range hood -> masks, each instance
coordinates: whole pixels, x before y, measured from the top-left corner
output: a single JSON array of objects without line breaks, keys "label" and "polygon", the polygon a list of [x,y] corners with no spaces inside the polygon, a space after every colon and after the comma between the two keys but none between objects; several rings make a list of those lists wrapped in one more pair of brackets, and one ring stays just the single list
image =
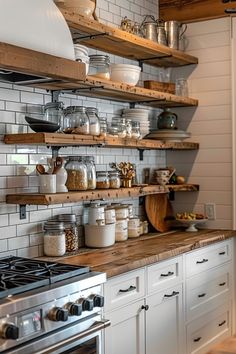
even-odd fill
[{"label": "range hood", "polygon": [[[70,31],[66,22],[58,7],[54,4],[53,0],[0,0],[0,42],[12,44],[21,47],[67,59],[75,60],[73,41]],[[16,72],[7,71],[0,68],[0,80],[2,81],[20,84],[32,84],[36,82],[45,82],[50,81],[50,78],[33,76],[28,74]]]}]

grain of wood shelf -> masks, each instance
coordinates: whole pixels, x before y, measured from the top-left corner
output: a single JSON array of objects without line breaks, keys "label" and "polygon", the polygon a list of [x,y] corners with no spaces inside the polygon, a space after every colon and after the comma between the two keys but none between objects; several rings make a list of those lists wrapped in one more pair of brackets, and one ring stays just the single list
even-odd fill
[{"label": "grain of wood shelf", "polygon": [[125,148],[134,148],[146,150],[146,149],[161,150],[196,150],[200,147],[198,143],[190,142],[175,142],[147,139],[136,140],[134,139],[117,138],[109,135],[105,137],[97,137],[89,135],[66,134],[58,133],[24,133],[22,134],[9,134],[5,135],[4,140],[5,144],[41,145],[56,146],[97,146],[113,148],[118,148],[116,147]]},{"label": "grain of wood shelf", "polygon": [[155,66],[174,67],[198,63],[198,59],[195,57],[184,53],[180,51],[171,49],[166,46],[158,44],[153,41],[145,39],[121,30],[117,28],[102,24],[95,20],[93,20],[66,10],[60,7],[60,9],[72,31],[74,38],[79,38],[79,43],[84,45],[130,59],[142,61],[147,64]]},{"label": "grain of wood shelf", "polygon": [[89,191],[78,191],[65,193],[45,194],[32,194],[28,193],[24,194],[11,194],[6,196],[6,204],[35,205],[49,205],[65,203],[73,203],[83,201],[99,200],[103,200],[125,198],[136,197],[143,196],[151,194],[166,193],[167,190],[162,186],[158,185],[150,185],[148,186],[138,186],[130,188],[110,189],[105,189]]},{"label": "grain of wood shelf", "polygon": [[199,191],[199,185],[195,184],[181,184],[177,185],[166,185],[167,189],[168,187],[169,192],[186,192],[195,191]]}]

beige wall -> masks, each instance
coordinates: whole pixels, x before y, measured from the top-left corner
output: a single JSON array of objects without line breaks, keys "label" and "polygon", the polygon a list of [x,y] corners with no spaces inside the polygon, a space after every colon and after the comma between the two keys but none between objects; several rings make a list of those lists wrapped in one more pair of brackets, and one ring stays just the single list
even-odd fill
[{"label": "beige wall", "polygon": [[198,152],[176,152],[168,153],[167,161],[169,165],[176,165],[178,174],[182,174],[188,177],[188,182],[200,184],[200,193],[177,193],[174,204],[175,210],[189,210],[194,209],[204,213],[204,203],[216,203],[216,221],[208,221],[207,226],[215,228],[232,228],[232,140],[231,101],[231,67],[230,18],[223,18],[214,20],[189,24],[186,34],[189,42],[187,52],[199,58],[199,64],[176,70],[174,77],[178,77],[184,73],[184,77],[188,77],[190,96],[199,99],[199,107],[195,108],[175,109],[179,117],[179,129],[187,129],[192,135],[191,140],[200,143],[200,148]]}]

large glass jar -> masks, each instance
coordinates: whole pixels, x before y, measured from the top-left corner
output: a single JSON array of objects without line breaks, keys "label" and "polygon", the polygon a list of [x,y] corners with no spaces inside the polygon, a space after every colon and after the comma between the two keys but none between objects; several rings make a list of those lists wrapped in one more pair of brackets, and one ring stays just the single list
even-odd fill
[{"label": "large glass jar", "polygon": [[63,111],[64,106],[63,102],[48,102],[44,107],[44,118],[49,122],[51,122],[60,125],[60,131],[63,131],[64,127],[64,109]]},{"label": "large glass jar", "polygon": [[91,55],[89,56],[90,60],[89,71],[88,75],[90,75],[110,80],[110,68],[109,70],[110,61],[109,56],[105,55]]},{"label": "large glass jar", "polygon": [[96,136],[99,136],[100,134],[100,123],[98,115],[98,111],[97,108],[91,107],[87,107],[86,110],[87,116],[88,114],[89,122],[89,134]]},{"label": "large glass jar", "polygon": [[106,189],[110,188],[110,184],[109,179],[108,172],[104,171],[98,171],[97,174],[96,188],[99,189]]},{"label": "large glass jar", "polygon": [[89,134],[89,120],[88,116],[86,112],[86,107],[80,106],[70,106],[65,109],[65,127],[64,132],[66,133],[85,134]]},{"label": "large glass jar", "polygon": [[57,216],[57,219],[62,222],[63,222],[63,225],[65,234],[65,238],[66,252],[70,252],[78,250],[78,230],[76,220],[76,215],[74,214],[61,214]]},{"label": "large glass jar", "polygon": [[85,165],[86,163],[87,171],[88,187],[87,190],[96,189],[96,170],[94,161],[94,157],[92,156],[85,156],[84,159]]},{"label": "large glass jar", "polygon": [[44,254],[47,256],[62,256],[64,255],[66,251],[65,240],[65,236],[64,227],[62,222],[53,221],[49,221],[44,224],[45,235],[44,233]]},{"label": "large glass jar", "polygon": [[86,190],[88,189],[88,185],[87,168],[82,156],[69,156],[69,159],[65,166],[68,175],[67,178],[66,185],[69,191],[79,191]]}]

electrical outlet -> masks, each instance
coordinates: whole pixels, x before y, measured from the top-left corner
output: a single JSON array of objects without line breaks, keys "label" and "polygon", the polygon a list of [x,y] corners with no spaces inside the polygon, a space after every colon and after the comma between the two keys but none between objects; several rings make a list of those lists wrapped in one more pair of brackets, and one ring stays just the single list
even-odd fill
[{"label": "electrical outlet", "polygon": [[206,217],[210,220],[215,220],[216,218],[216,207],[214,203],[206,203],[205,206],[205,213]]}]

